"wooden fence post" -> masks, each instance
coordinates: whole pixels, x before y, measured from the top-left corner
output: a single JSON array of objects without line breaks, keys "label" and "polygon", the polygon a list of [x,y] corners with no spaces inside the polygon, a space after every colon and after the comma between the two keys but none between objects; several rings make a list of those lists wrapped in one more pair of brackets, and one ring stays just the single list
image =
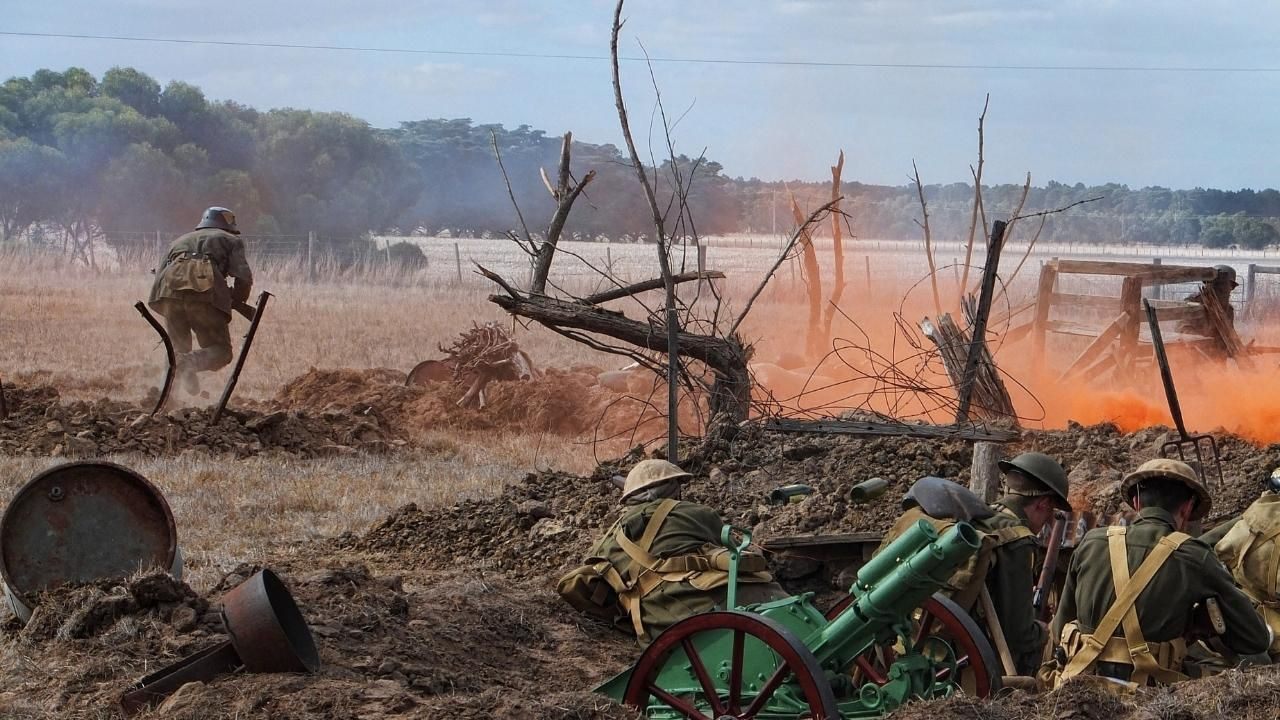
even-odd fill
[{"label": "wooden fence post", "polygon": [[455,256],[455,260],[458,286],[461,286],[463,282],[462,269],[460,254],[460,249],[458,243],[454,242]]},{"label": "wooden fence post", "polygon": [[[1152,286],[1151,297],[1154,299],[1162,299],[1163,291],[1163,284],[1156,284]],[[1162,266],[1162,259],[1156,256],[1153,260],[1153,265],[1157,267]]]},{"label": "wooden fence post", "polygon": [[871,268],[869,255],[864,255],[866,279],[866,289],[867,297],[870,298],[874,297],[872,282]]},{"label": "wooden fence post", "polygon": [[309,231],[307,241],[307,253],[306,257],[308,270],[307,271],[308,282],[314,283],[316,279],[316,266],[314,250],[315,240],[315,231]]},{"label": "wooden fence post", "polygon": [[1001,483],[998,462],[1001,458],[1001,449],[999,443],[991,442],[974,442],[971,468],[970,489],[986,503],[990,504],[997,499]]},{"label": "wooden fence post", "polygon": [[1044,366],[1044,359],[1053,292],[1056,281],[1057,269],[1056,258],[1041,267],[1036,300],[1035,313],[1032,330],[1033,347],[1032,352],[1032,364],[1037,372],[1043,372]]},{"label": "wooden fence post", "polygon": [[1245,289],[1244,308],[1242,315],[1249,317],[1253,317],[1253,303],[1255,296],[1255,287],[1257,272],[1257,266],[1254,262],[1247,265],[1247,272]]}]

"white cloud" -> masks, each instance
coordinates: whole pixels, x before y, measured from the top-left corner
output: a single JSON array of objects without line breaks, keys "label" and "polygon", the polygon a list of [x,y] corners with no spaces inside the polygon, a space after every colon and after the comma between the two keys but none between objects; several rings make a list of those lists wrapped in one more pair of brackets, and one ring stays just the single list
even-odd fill
[{"label": "white cloud", "polygon": [[503,78],[504,73],[496,69],[446,62],[425,62],[391,76],[391,84],[405,91],[445,94],[468,93],[492,88]]}]

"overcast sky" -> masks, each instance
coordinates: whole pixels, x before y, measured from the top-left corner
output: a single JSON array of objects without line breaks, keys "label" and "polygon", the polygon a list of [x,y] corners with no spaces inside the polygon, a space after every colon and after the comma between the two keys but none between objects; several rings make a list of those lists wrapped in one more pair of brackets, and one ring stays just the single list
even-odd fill
[{"label": "overcast sky", "polygon": [[[688,112],[674,132],[678,150],[719,160],[729,176],[824,179],[838,149],[846,150],[846,179],[902,185],[916,158],[925,182],[967,181],[976,150],[976,120],[986,93],[992,94],[986,134],[987,181],[1016,182],[1030,170],[1037,185],[1049,181],[1237,189],[1279,186],[1276,137],[1280,124],[1280,3],[1272,1],[933,0],[633,0],[626,5],[622,54],[659,57],[747,61],[989,66],[1255,69],[1224,72],[866,67],[658,62],[653,65],[669,114]],[[211,98],[236,100],[261,109],[285,106],[350,112],[380,127],[428,117],[469,117],[479,123],[528,124],[555,134],[571,129],[580,140],[620,144],[607,61],[190,45],[0,36],[0,76],[28,75],[39,68],[85,67],[98,75],[114,65],[137,67],[163,82],[179,78],[202,87]],[[5,0],[0,30],[430,50],[607,56],[613,3],[599,0],[426,2],[312,0],[308,2],[133,0],[106,2]],[[645,64],[628,61],[622,70],[637,142],[646,143],[653,93]]]}]

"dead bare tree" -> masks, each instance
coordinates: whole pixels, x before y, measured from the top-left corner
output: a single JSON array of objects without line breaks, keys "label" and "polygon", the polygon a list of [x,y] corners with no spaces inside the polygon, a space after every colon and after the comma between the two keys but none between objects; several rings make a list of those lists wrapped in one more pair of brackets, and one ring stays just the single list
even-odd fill
[{"label": "dead bare tree", "polygon": [[962,301],[967,291],[969,274],[977,227],[980,213],[985,237],[987,233],[985,211],[982,200],[982,177],[984,165],[984,125],[990,97],[988,92],[984,101],[984,106],[978,121],[978,154],[976,170],[972,165],[970,169],[974,182],[974,197],[972,209],[970,229],[965,249],[965,259],[958,293]]},{"label": "dead bare tree", "polygon": [[823,347],[826,343],[821,322],[823,301],[822,296],[822,277],[812,237],[804,223],[804,216],[793,194],[791,200],[793,215],[797,224],[801,229],[799,240],[803,261],[803,278],[807,288],[808,304],[808,320],[806,334],[806,352],[810,361],[815,360],[823,354]]},{"label": "dead bare tree", "polygon": [[932,291],[932,296],[936,315],[942,315],[940,297],[937,284],[936,269],[932,246],[932,242],[928,210],[923,191],[923,185],[915,161],[913,160],[914,179],[916,186],[923,217],[923,222],[915,221],[923,229],[925,250],[927,260]]},{"label": "dead bare tree", "polygon": [[[691,175],[670,180],[673,196],[665,214],[659,203],[654,178],[642,163],[631,134],[619,76],[618,48],[623,2],[617,2],[611,38],[611,54],[615,103],[628,153],[652,215],[659,277],[640,282],[624,283],[603,270],[596,270],[617,286],[585,297],[556,297],[546,291],[557,246],[547,240],[558,238],[573,203],[593,174],[573,185],[568,134],[562,149],[558,183],[552,189],[549,178],[543,177],[558,205],[546,239],[535,249],[531,240],[511,236],[535,258],[535,280],[526,291],[496,273],[477,265],[479,272],[502,290],[488,299],[514,316],[526,318],[596,350],[624,356],[663,377],[667,386],[667,455],[676,460],[677,410],[682,390],[696,408],[706,404],[708,427],[734,427],[748,416],[751,399],[751,379],[748,368],[749,347],[738,334],[739,326],[772,274],[772,269],[726,332],[721,326],[721,300],[711,281],[724,275],[713,271],[673,274],[670,254],[683,232],[696,232],[686,202]],[[675,293],[677,283],[706,279],[714,300],[710,312],[696,298],[691,302],[682,301]],[[620,299],[635,299],[647,315],[636,319],[600,304]],[[801,223],[783,255],[795,246],[796,239],[830,212],[830,202]],[[642,293],[660,289],[665,293],[663,307],[651,309],[637,298]],[[658,107],[667,136],[672,172],[681,173],[670,138],[670,128],[658,97]],[[669,231],[669,214],[675,212],[676,238]]]},{"label": "dead bare tree", "polygon": [[841,189],[841,178],[844,162],[844,155],[842,149],[838,156],[837,164],[831,167],[832,178],[831,209],[833,248],[833,288],[824,312],[822,336],[825,344],[830,342],[832,324],[835,313],[841,302],[845,288],[844,258],[842,230],[843,217],[840,211]]}]

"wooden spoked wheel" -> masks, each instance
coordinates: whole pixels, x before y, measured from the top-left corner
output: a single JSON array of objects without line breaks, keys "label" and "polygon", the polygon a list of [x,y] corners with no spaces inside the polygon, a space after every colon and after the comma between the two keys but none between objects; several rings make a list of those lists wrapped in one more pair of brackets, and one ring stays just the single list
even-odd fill
[{"label": "wooden spoked wheel", "polygon": [[[972,617],[953,601],[941,594],[934,594],[912,616],[911,646],[933,656],[943,644],[951,648],[955,657],[939,658],[938,680],[949,680],[978,698],[991,697],[1000,690],[1002,673],[996,654],[989,641]],[[888,670],[897,656],[901,644],[875,647],[856,660],[855,681],[884,685],[888,680]],[[852,604],[853,596],[846,596],[826,613],[827,619],[833,619]]]},{"label": "wooden spoked wheel", "polygon": [[624,703],[647,713],[651,717],[689,718],[695,720],[725,720],[772,717],[784,712],[790,717],[829,720],[839,719],[835,697],[816,658],[795,635],[775,621],[753,613],[737,611],[700,613],[675,624],[658,636],[637,661],[624,694]]}]

